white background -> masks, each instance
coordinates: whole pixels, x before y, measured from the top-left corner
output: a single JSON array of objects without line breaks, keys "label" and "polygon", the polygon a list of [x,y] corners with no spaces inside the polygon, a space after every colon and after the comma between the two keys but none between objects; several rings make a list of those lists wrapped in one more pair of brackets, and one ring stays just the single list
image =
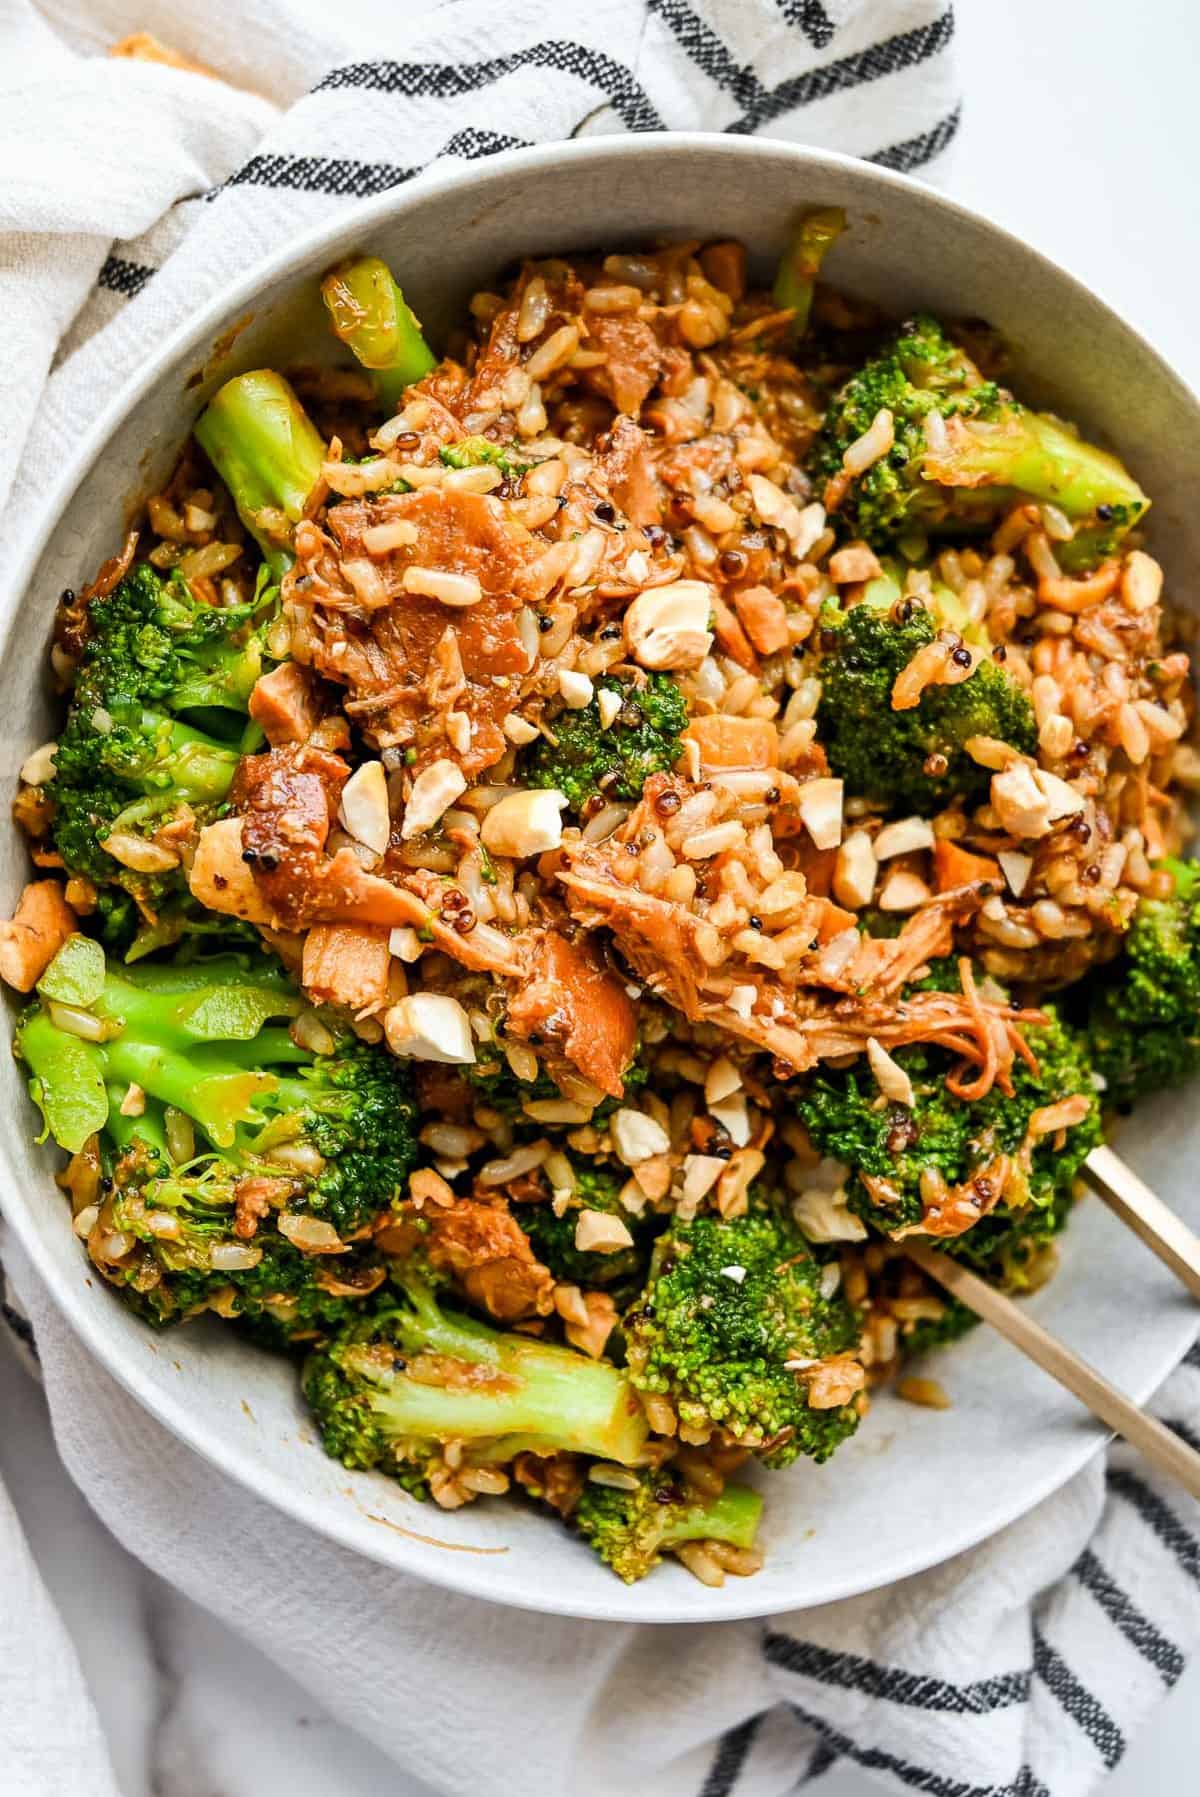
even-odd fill
[{"label": "white background", "polygon": [[[1082,275],[1150,336],[1191,382],[1200,387],[1200,222],[1196,202],[1200,7],[1191,0],[959,0],[959,51],[968,107],[946,185],[953,195],[985,211]],[[422,1788],[338,1728],[298,1688],[199,1611],[134,1566],[88,1513],[54,1458],[39,1395],[0,1350],[0,1475],[12,1493],[48,1582],[71,1628],[107,1731],[124,1797],[426,1797]],[[1103,1797],[1165,1797],[1196,1790],[1200,1748],[1200,1666],[1194,1666],[1103,1790]],[[825,1797],[865,1797],[878,1788],[860,1772],[838,1770],[815,1787]]]}]

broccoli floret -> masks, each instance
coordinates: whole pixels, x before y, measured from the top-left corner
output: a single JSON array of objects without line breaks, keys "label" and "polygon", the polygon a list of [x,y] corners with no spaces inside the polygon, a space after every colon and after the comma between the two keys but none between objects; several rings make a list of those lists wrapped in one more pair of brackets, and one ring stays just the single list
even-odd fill
[{"label": "broccoli floret", "polygon": [[303,1385],[328,1452],[350,1467],[382,1469],[420,1493],[430,1460],[450,1441],[464,1446],[463,1464],[504,1463],[525,1450],[542,1455],[573,1451],[624,1464],[636,1464],[647,1437],[646,1423],[627,1376],[608,1363],[527,1336],[505,1333],[441,1307],[421,1268],[402,1263],[392,1273],[398,1292],[388,1303],[347,1329],[309,1359]]},{"label": "broccoli floret", "polygon": [[656,1245],[648,1285],[623,1320],[630,1373],[638,1389],[668,1396],[686,1426],[718,1428],[761,1455],[767,1465],[784,1466],[803,1454],[823,1461],[858,1424],[855,1402],[828,1408],[811,1407],[804,1364],[853,1350],[858,1340],[858,1316],[837,1292],[826,1296],[824,1270],[795,1224],[782,1213],[756,1202],[747,1214],[729,1220],[704,1214],[689,1222],[674,1221]]},{"label": "broccoli floret", "polygon": [[[549,1203],[521,1205],[518,1217],[539,1261],[550,1269],[556,1279],[588,1288],[617,1287],[644,1280],[654,1239],[665,1225],[665,1219],[648,1210],[635,1217],[620,1203],[620,1193],[628,1175],[598,1165],[575,1165],[576,1190],[568,1207],[559,1216]],[[576,1249],[575,1237],[579,1214],[585,1209],[619,1217],[634,1237],[631,1247],[604,1254]]]},{"label": "broccoli floret", "polygon": [[920,314],[905,325],[835,393],[813,451],[813,473],[840,486],[844,476],[843,455],[884,409],[891,415],[895,440],[889,451],[850,483],[837,515],[850,531],[881,548],[926,535],[960,535],[986,531],[1021,498],[1056,505],[1077,526],[1075,541],[1060,546],[1063,565],[1083,568],[1111,551],[1148,508],[1149,500],[1117,459],[1083,440],[1055,418],[1028,410],[993,382],[984,381],[968,356],[932,317]]},{"label": "broccoli floret", "polygon": [[[140,854],[128,839],[154,838],[170,823],[209,822],[225,802],[247,735],[247,702],[263,663],[252,605],[217,608],[198,601],[182,578],[163,579],[149,564],[140,564],[89,610],[90,633],[78,667],[70,710],[55,753],[53,774],[45,789],[53,805],[52,840],[69,873],[86,876],[102,889],[118,887],[151,922],[173,898],[191,915],[185,880],[169,849],[150,842]],[[135,916],[132,908],[114,896],[101,920],[110,941],[126,939]],[[165,863],[163,871],[152,871],[156,856]],[[115,836],[121,859],[107,845]]]},{"label": "broccoli floret", "polygon": [[892,805],[904,804],[928,815],[957,798],[972,799],[986,791],[990,774],[970,758],[963,745],[974,735],[997,738],[1028,754],[1036,748],[1036,721],[1028,696],[987,657],[959,684],[926,686],[915,707],[893,710],[892,694],[897,678],[916,654],[937,639],[939,619],[914,599],[892,606],[868,597],[844,613],[827,608],[822,616],[818,734],[834,772],[845,780],[851,793]]},{"label": "broccoli floret", "polygon": [[436,358],[422,336],[421,328],[387,265],[380,258],[364,257],[345,262],[326,275],[320,286],[333,331],[369,372],[380,404],[390,413],[396,410],[404,390],[436,367]]},{"label": "broccoli floret", "polygon": [[1118,1105],[1128,1105],[1142,1095],[1178,1084],[1200,1070],[1200,862],[1169,860],[1163,865],[1174,875],[1175,889],[1169,898],[1140,900],[1118,959],[1095,975],[1092,986],[1088,1026],[1095,1063],[1105,1080],[1107,1096]]},{"label": "broccoli floret", "polygon": [[270,573],[278,580],[291,564],[291,528],[301,519],[309,495],[319,479],[326,451],[324,443],[289,383],[272,370],[256,370],[234,377],[218,390],[194,426],[194,435],[228,489],[242,523],[257,542]]},{"label": "broccoli floret", "polygon": [[[998,1155],[1014,1157],[1003,1201],[965,1234],[941,1244],[950,1252],[994,1274],[1020,1239],[1031,1248],[1061,1227],[1081,1163],[1102,1137],[1086,1039],[1045,1006],[1048,1022],[1025,1033],[1038,1064],[1037,1075],[1020,1059],[1013,1065],[1011,1098],[996,1086],[983,1098],[969,1103],[955,1097],[945,1086],[955,1062],[949,1051],[918,1046],[896,1049],[894,1058],[912,1081],[916,1104],[883,1103],[876,1081],[860,1060],[843,1069],[823,1067],[796,1088],[796,1109],[817,1150],[849,1167],[848,1208],[885,1235],[921,1222],[926,1210],[921,1174],[938,1174],[951,1187],[982,1177]],[[1027,1160],[1020,1157],[1032,1112],[1079,1093],[1089,1097],[1087,1117],[1067,1131],[1065,1145],[1058,1149],[1056,1134],[1037,1139]]]},{"label": "broccoli floret", "polygon": [[201,1157],[175,1167],[167,1146],[163,1108],[149,1101],[142,1117],[130,1120],[120,1118],[121,1090],[111,1090],[111,1124],[100,1139],[108,1208],[105,1218],[123,1239],[116,1261],[103,1235],[88,1241],[95,1263],[129,1306],[154,1327],[166,1327],[207,1310],[233,1320],[260,1345],[280,1352],[333,1332],[351,1320],[386,1277],[386,1263],[368,1242],[336,1257],[304,1253],[277,1231],[277,1212],[269,1209],[249,1242],[236,1233],[238,1185],[218,1156]]},{"label": "broccoli floret", "polygon": [[699,1498],[689,1494],[672,1478],[670,1467],[641,1475],[634,1489],[621,1489],[587,1480],[572,1520],[590,1547],[625,1583],[636,1583],[660,1563],[664,1553],[690,1541],[711,1540],[743,1549],[753,1548],[762,1510],[762,1497],[747,1487],[729,1484],[717,1497]]},{"label": "broccoli floret", "polygon": [[553,787],[565,793],[571,811],[579,814],[591,799],[636,801],[651,774],[671,770],[680,755],[687,718],[686,700],[676,680],[669,674],[653,673],[642,687],[608,674],[595,681],[596,690],[617,695],[623,701],[612,725],[603,729],[597,695],[583,708],[561,712],[551,726],[555,742],[542,737],[522,756],[521,771],[527,784],[538,787]]},{"label": "broccoli floret", "polygon": [[[289,1250],[311,1251],[314,1287],[355,1287],[363,1270],[356,1259],[341,1265],[343,1250],[398,1198],[417,1156],[416,1113],[408,1064],[344,1031],[334,1035],[333,1052],[319,1057],[296,1044],[285,1025],[306,1008],[300,992],[275,969],[230,956],[188,963],[152,963],[117,974],[106,967],[97,944],[78,936],[66,945],[41,982],[39,1002],[23,1018],[16,1038],[49,1134],[73,1155],[97,1138],[111,1185],[114,1233],[131,1239],[129,1253],[106,1254],[105,1275],[143,1294],[160,1286],[151,1307],[165,1315],[187,1313],[254,1273],[245,1288],[256,1305],[294,1290],[300,1266]],[[92,1040],[70,1033],[86,1019]]]}]

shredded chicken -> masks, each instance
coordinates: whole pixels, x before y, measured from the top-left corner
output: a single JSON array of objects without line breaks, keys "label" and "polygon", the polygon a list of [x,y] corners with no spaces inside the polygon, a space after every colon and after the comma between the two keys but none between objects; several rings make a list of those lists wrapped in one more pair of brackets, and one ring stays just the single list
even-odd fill
[{"label": "shredded chicken", "polygon": [[553,1275],[536,1258],[523,1230],[512,1216],[506,1199],[491,1195],[462,1200],[449,1209],[431,1209],[427,1252],[434,1267],[447,1270],[459,1283],[468,1297],[498,1319],[509,1323],[528,1316],[548,1316],[553,1308]]}]

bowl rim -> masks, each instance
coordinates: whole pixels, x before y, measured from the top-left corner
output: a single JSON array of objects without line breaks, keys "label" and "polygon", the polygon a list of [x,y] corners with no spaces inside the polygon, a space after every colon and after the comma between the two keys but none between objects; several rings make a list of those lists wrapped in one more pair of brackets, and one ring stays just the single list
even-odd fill
[{"label": "bowl rim", "polygon": [[[547,143],[430,171],[331,215],[256,262],[170,332],[113,395],[76,446],[16,550],[0,606],[0,653],[5,653],[41,557],[76,492],[127,415],[181,357],[203,348],[230,313],[253,302],[299,263],[363,235],[415,203],[470,185],[480,189],[569,160],[582,166],[642,156],[716,152],[734,161],[781,157],[818,180],[824,171],[864,176],[881,190],[912,193],[944,213],[980,228],[1042,266],[1065,291],[1100,304],[1152,359],[1183,402],[1200,413],[1200,396],[1157,348],[1100,292],[1042,250],[977,209],[945,195],[928,183],[841,152],[767,136],[751,137],[692,131],[613,135]],[[288,1517],[348,1550],[438,1587],[504,1606],[583,1620],[666,1623],[697,1622],[696,1610],[656,1598],[652,1616],[639,1609],[638,1590],[614,1583],[610,1601],[560,1599],[554,1584],[530,1582],[524,1594],[496,1593],[471,1555],[446,1554],[445,1569],[405,1566],[405,1542],[381,1531],[378,1546],[325,1500],[310,1498],[248,1454],[232,1450],[194,1405],[154,1386],[131,1357],[119,1351],[25,1219],[25,1200],[4,1139],[0,1146],[0,1210],[73,1333],[96,1360],[160,1425],[225,1475]],[[725,1588],[715,1622],[752,1619],[833,1602],[895,1583],[979,1545],[1063,1487],[1112,1439],[1111,1432],[1081,1412],[1078,1431],[1064,1445],[1052,1472],[1022,1492],[1020,1502],[965,1528],[948,1551],[931,1544],[910,1546],[872,1570],[866,1582],[849,1568],[842,1579],[826,1581],[816,1596],[754,1598],[754,1579]],[[1142,1404],[1175,1366],[1188,1344],[1182,1332],[1193,1319],[1181,1310],[1181,1343],[1128,1387],[1131,1399]]]}]

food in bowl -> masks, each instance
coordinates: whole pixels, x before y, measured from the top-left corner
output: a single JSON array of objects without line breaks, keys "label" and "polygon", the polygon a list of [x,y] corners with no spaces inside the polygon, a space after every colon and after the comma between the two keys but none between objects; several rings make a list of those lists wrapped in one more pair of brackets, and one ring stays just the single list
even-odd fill
[{"label": "food in bowl", "polygon": [[385,265],[363,257],[330,272],[323,293],[348,365],[245,372],[215,395],[140,533],[57,611],[52,661],[65,695],[63,730],[27,760],[15,808],[38,869],[0,943],[0,973],[32,999],[16,1030],[80,1237],[113,1292],[155,1327],[213,1313],[263,1348],[292,1355],[328,1451],[448,1507],[508,1494],[556,1512],[625,1580],[671,1553],[708,1583],[755,1571],[760,1500],[737,1468],[824,1459],[855,1429],[882,1379],[920,1402],[940,1396],[907,1362],[970,1324],[905,1258],[905,1236],[930,1237],[1012,1291],[1044,1280],[1105,1100],[1124,1104],[1195,1066],[1197,903],[1180,797],[1195,780],[1187,654],[1138,531],[1149,500],[1118,460],[1004,390],[1000,348],[980,326],[888,321],[815,282],[842,221],[824,211],[804,217],[771,293],[752,290],[736,243],[537,262],[473,301],[463,337],[437,362]]}]

